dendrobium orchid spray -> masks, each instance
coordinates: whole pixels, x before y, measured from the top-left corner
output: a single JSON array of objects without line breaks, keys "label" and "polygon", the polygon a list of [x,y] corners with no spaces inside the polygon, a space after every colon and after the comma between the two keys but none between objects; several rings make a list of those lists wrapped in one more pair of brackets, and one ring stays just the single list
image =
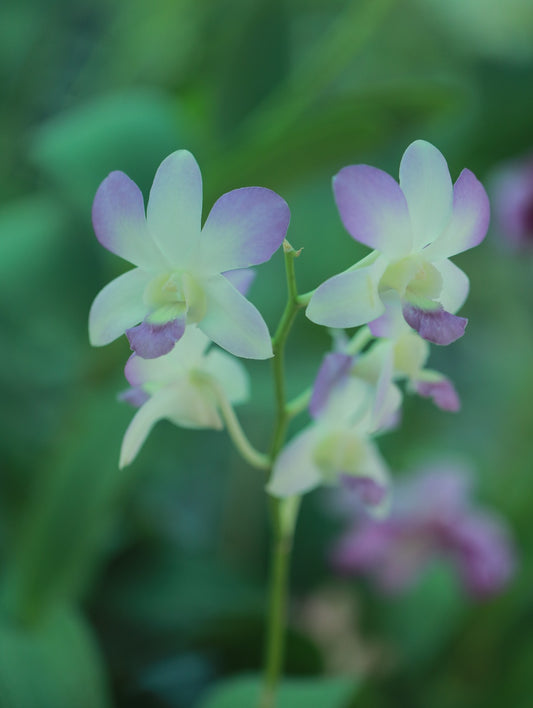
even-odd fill
[{"label": "dendrobium orchid spray", "polygon": [[[220,197],[201,227],[202,187],[200,169],[191,153],[181,149],[167,157],[156,172],[145,215],[142,193],[124,173],[114,171],[101,184],[94,199],[93,224],[99,243],[136,266],[104,287],[93,303],[88,324],[92,344],[105,345],[125,333],[133,351],[124,371],[131,388],[121,395],[138,408],[124,437],[119,465],[132,463],[157,420],[166,419],[181,427],[226,429],[238,451],[250,465],[263,471],[257,483],[265,485],[272,514],[273,548],[264,676],[259,706],[266,708],[276,705],[276,691],[282,670],[289,556],[301,495],[320,485],[337,485],[374,519],[387,519],[394,490],[390,470],[378,447],[377,437],[399,423],[403,391],[429,397],[443,410],[458,411],[459,397],[448,377],[426,368],[431,343],[447,345],[464,335],[467,319],[456,314],[466,300],[470,281],[449,258],[482,242],[489,224],[489,202],[484,188],[471,171],[463,170],[454,185],[442,153],[428,142],[419,139],[408,147],[401,160],[399,183],[383,171],[367,165],[347,165],[333,179],[333,192],[342,222],[351,237],[374,250],[365,257],[304,295],[298,292],[294,262],[299,253],[286,239],[290,216],[288,204],[273,191],[259,187],[239,188]],[[285,399],[284,347],[295,316],[304,308],[308,318],[318,325],[333,328],[332,352],[326,353],[314,384],[290,402]],[[233,408],[248,398],[251,388],[245,368],[239,358],[272,359],[276,419],[270,451],[261,453],[250,444]],[[284,253],[288,301],[272,339],[262,316],[244,296],[254,274],[248,268],[266,262],[280,246]],[[308,409],[311,420],[287,441],[288,422]],[[359,327],[351,337],[341,330]]]}]

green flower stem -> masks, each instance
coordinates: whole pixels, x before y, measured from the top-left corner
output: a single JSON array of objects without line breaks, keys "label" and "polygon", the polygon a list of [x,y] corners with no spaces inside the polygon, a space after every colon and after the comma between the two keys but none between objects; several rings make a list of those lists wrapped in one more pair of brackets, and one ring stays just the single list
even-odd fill
[{"label": "green flower stem", "polygon": [[231,404],[223,388],[214,377],[205,372],[199,371],[194,371],[193,378],[195,384],[203,387],[215,397],[216,403],[224,421],[227,431],[236,449],[247,462],[253,467],[266,470],[270,469],[271,465],[271,458],[266,454],[260,452],[253,447],[243,430]]},{"label": "green flower stem", "polygon": [[286,412],[290,419],[296,416],[305,411],[308,407],[311,399],[312,393],[312,386],[303,391],[298,395],[289,401],[286,405]]},{"label": "green flower stem", "polygon": [[227,431],[235,447],[242,457],[246,461],[253,467],[266,470],[270,468],[271,464],[271,460],[269,456],[256,450],[251,444],[243,430],[231,404],[222,388],[215,380],[210,377],[206,377],[206,382],[212,389],[216,396],[218,406],[225,423]]},{"label": "green flower stem", "polygon": [[348,344],[345,351],[348,354],[353,355],[357,354],[363,350],[366,345],[370,342],[373,337],[372,333],[367,325],[358,330],[352,338]]},{"label": "green flower stem", "polygon": [[[270,496],[269,501],[272,525],[273,537],[267,630],[263,687],[260,699],[260,708],[274,708],[276,704],[276,695],[277,687],[282,671],[284,655],[284,641],[287,607],[288,581],[293,532],[297,517],[298,505],[294,499],[281,500]],[[273,372],[276,401],[276,421],[270,455],[273,463],[283,446],[290,418],[286,406],[284,363],[284,350],[286,341],[295,317],[303,303],[299,302],[294,267],[294,259],[299,255],[286,240],[283,245],[286,273],[288,296],[287,303],[272,342],[274,355],[273,362]],[[292,513],[286,513],[288,504]]]},{"label": "green flower stem", "polygon": [[311,299],[315,292],[315,290],[311,290],[313,291],[307,291],[309,292],[297,296],[297,301],[300,307],[306,307],[309,303]]},{"label": "green flower stem", "polygon": [[260,701],[260,708],[274,708],[276,704],[276,691],[282,672],[284,656],[284,641],[287,607],[288,581],[292,540],[292,535],[284,535],[281,528],[280,517],[281,500],[271,498],[271,511],[273,519],[277,521],[274,526],[274,540],[271,555],[271,570],[266,647],[266,658],[263,681],[263,686]]}]

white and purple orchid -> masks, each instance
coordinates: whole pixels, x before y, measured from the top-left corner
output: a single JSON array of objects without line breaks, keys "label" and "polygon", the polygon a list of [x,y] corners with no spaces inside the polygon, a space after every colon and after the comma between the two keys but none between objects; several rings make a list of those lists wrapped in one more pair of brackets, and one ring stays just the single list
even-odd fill
[{"label": "white and purple orchid", "polygon": [[133,353],[125,366],[125,376],[132,387],[122,394],[121,398],[139,407],[124,436],[120,456],[120,467],[130,464],[137,454],[155,423],[162,419],[167,419],[181,427],[223,429],[223,423],[218,410],[218,394],[220,390],[230,403],[237,404],[246,401],[249,395],[249,384],[247,372],[240,361],[217,348],[207,350],[211,340],[200,330],[194,325],[187,328],[183,336],[174,346],[170,353],[152,360],[144,359]]},{"label": "white and purple orchid", "polygon": [[471,499],[470,475],[459,465],[442,464],[419,472],[397,485],[390,513],[386,520],[377,520],[360,516],[356,507],[349,508],[346,496],[339,497],[336,505],[339,512],[355,517],[353,524],[335,546],[332,553],[332,561],[337,571],[348,574],[356,573],[369,575],[383,592],[393,594],[402,592],[415,584],[428,565],[437,558],[446,558],[454,565],[467,592],[476,597],[484,597],[501,591],[510,580],[515,570],[515,551],[508,527],[504,520],[495,514],[479,508]]},{"label": "white and purple orchid", "polygon": [[325,358],[316,377],[309,409],[313,422],[293,438],[281,452],[274,464],[272,476],[267,489],[272,496],[285,497],[302,494],[322,484],[340,484],[353,493],[372,514],[379,515],[386,513],[389,501],[389,477],[387,467],[372,439],[373,434],[385,428],[401,403],[401,394],[393,383],[388,371],[381,372],[376,380],[346,375],[353,363],[352,357],[339,353],[332,353]]},{"label": "white and purple orchid", "polygon": [[290,213],[286,202],[276,193],[266,188],[252,187],[237,189],[223,195],[214,205],[202,229],[201,226],[202,198],[202,180],[198,165],[190,151],[178,150],[165,159],[156,172],[145,215],[143,197],[137,186],[123,172],[112,172],[100,185],[93,203],[93,224],[97,238],[103,246],[137,266],[106,285],[92,304],[89,320],[89,332],[92,345],[106,345],[125,332],[135,353],[148,360],[166,354],[183,335],[187,325],[196,324],[213,341],[236,356],[259,359],[272,357],[271,341],[268,329],[260,313],[242,294],[240,286],[249,276],[238,271],[268,260],[281,244],[288,228]]},{"label": "white and purple orchid", "polygon": [[334,276],[318,287],[310,301],[306,314],[314,322],[332,327],[347,328],[373,322],[384,314],[391,297],[397,297],[401,303],[405,321],[424,338],[436,344],[447,345],[463,335],[467,320],[454,314],[466,300],[469,287],[468,277],[448,258],[479,244],[487,233],[490,212],[488,198],[484,188],[471,171],[464,169],[453,186],[445,159],[435,147],[426,141],[417,140],[408,147],[401,160],[399,185],[388,173],[367,165],[354,165],[343,168],[333,179],[333,190],[343,224],[353,238],[375,250],[361,261],[342,273]]}]

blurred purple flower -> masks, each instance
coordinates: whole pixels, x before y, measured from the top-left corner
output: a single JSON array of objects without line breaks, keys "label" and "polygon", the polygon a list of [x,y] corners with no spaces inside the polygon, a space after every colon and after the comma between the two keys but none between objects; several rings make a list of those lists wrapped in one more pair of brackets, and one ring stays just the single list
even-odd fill
[{"label": "blurred purple flower", "polygon": [[[389,517],[382,521],[361,516],[337,543],[332,552],[332,563],[340,573],[369,575],[383,592],[393,594],[399,593],[413,585],[434,558],[446,557],[454,566],[467,592],[474,597],[483,597],[498,593],[510,580],[515,570],[515,550],[505,521],[495,514],[481,509],[471,502],[469,476],[461,467],[440,466],[419,473],[398,486]],[[348,511],[353,520],[354,508],[348,509],[344,499],[344,512]]]},{"label": "blurred purple flower", "polygon": [[524,159],[504,164],[495,174],[492,181],[492,189],[494,196],[494,205],[499,229],[512,245],[519,248],[533,248],[533,153]]}]

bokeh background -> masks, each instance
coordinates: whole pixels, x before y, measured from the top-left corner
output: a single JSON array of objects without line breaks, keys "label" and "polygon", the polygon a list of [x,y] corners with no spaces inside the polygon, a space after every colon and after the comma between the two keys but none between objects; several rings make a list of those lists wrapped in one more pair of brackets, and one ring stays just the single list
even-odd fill
[{"label": "bokeh background", "polygon": [[[125,170],[147,193],[157,166],[174,149],[189,148],[204,172],[205,214],[222,191],[254,184],[278,190],[291,205],[290,242],[305,249],[296,263],[300,290],[309,290],[365,253],[342,229],[330,191],[330,177],[345,164],[367,161],[396,175],[403,149],[417,137],[434,142],[447,157],[453,178],[467,165],[488,185],[499,164],[533,150],[533,4],[527,0],[354,0],[114,0],[31,2],[4,0],[0,8],[0,77],[2,89],[0,184],[0,431],[0,708],[184,708],[201,704],[212,687],[225,678],[260,670],[269,536],[262,478],[238,459],[224,433],[184,431],[160,422],[131,467],[118,471],[119,443],[133,411],[115,398],[125,386],[122,370],[129,351],[125,337],[102,350],[88,347],[87,313],[98,289],[129,266],[97,245],[90,222],[90,205],[99,182],[113,169]],[[430,460],[461,460],[475,470],[479,502],[504,514],[513,530],[519,561],[513,582],[499,597],[480,603],[467,598],[447,564],[436,563],[413,590],[395,599],[381,597],[363,580],[338,579],[328,563],[328,552],[343,526],[320,491],[306,496],[296,536],[287,671],[292,677],[330,677],[306,698],[285,699],[288,706],[338,706],[326,687],[348,679],[354,688],[346,704],[362,708],[530,705],[530,679],[533,668],[533,447],[531,443],[533,251],[511,249],[494,223],[485,244],[454,259],[471,277],[471,295],[462,313],[471,320],[465,337],[446,349],[433,348],[431,365],[453,378],[464,403],[459,415],[443,413],[423,399],[407,398],[402,428],[383,439],[382,450],[398,476]],[[308,386],[329,343],[327,333],[300,316],[288,346],[289,394]],[[257,448],[268,448],[273,409],[269,362],[250,362],[254,398],[239,413]],[[283,263],[278,254],[259,270],[250,294],[273,330],[284,305]],[[331,659],[344,645],[344,666]]]}]

